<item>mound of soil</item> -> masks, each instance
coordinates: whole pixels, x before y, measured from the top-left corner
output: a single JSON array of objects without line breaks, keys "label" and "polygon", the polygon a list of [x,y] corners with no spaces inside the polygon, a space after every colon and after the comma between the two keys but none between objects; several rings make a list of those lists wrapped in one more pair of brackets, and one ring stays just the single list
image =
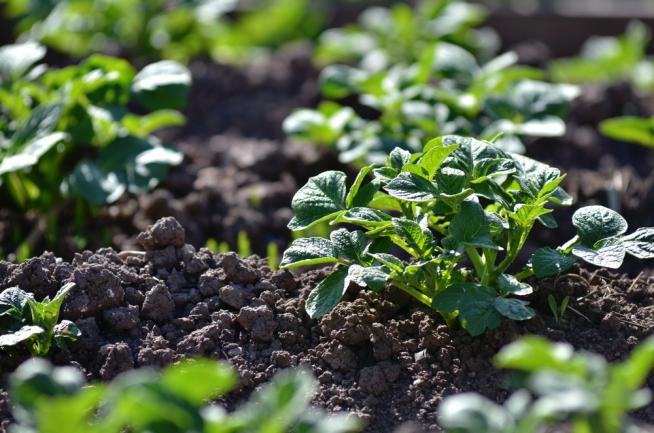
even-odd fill
[{"label": "mound of soil", "polygon": [[[216,255],[185,243],[185,230],[174,218],[163,218],[138,236],[143,252],[117,252],[108,248],[76,255],[71,262],[63,261],[48,253],[19,265],[0,261],[0,289],[18,285],[40,297],[53,294],[64,282],[74,281],[77,285],[63,305],[62,316],[75,321],[84,334],[69,352],[53,352],[54,362],[76,365],[92,379],[109,380],[121,372],[140,366],[163,366],[187,356],[205,356],[227,360],[238,369],[241,379],[237,392],[225,403],[232,408],[280,369],[303,364],[313,370],[321,385],[314,402],[333,411],[353,411],[369,422],[368,432],[389,432],[408,421],[423,429],[436,430],[436,408],[444,396],[463,391],[476,391],[500,401],[508,395],[501,375],[491,367],[491,357],[503,346],[523,334],[536,333],[606,355],[611,360],[623,358],[643,338],[654,333],[654,277],[632,279],[604,272],[578,269],[574,273],[534,283],[538,290],[532,300],[540,315],[527,323],[504,323],[502,327],[476,339],[459,329],[449,330],[440,317],[394,289],[380,295],[353,287],[342,304],[319,320],[310,320],[302,307],[309,292],[327,273],[323,268],[294,275],[286,271],[272,271],[263,259],[254,256],[244,259],[232,253]],[[571,296],[571,309],[561,325],[554,324],[546,304],[546,295]],[[14,352],[0,356],[0,370],[5,376],[25,358]],[[638,414],[643,421],[654,422],[654,406]],[[6,404],[0,392],[0,418],[6,418]]]}]

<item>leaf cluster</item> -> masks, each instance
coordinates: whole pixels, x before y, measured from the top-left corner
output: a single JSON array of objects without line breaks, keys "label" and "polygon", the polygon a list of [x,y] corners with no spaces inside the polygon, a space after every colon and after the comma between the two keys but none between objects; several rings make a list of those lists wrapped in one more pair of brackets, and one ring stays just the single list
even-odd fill
[{"label": "leaf cluster", "polygon": [[8,0],[10,15],[19,19],[19,32],[46,45],[75,57],[81,57],[96,52],[136,55],[140,58],[170,59],[185,63],[195,58],[210,55],[217,61],[240,62],[291,40],[315,35],[320,29],[320,18],[310,10],[308,0],[259,0],[250,5],[234,0],[130,0],[94,1],[90,0],[38,1]]},{"label": "leaf cluster", "polygon": [[357,418],[341,415],[328,415],[309,406],[316,388],[316,382],[306,370],[290,370],[279,374],[268,384],[253,394],[249,402],[230,414],[221,406],[209,403],[233,389],[238,382],[238,375],[229,365],[206,359],[187,360],[158,372],[150,369],[134,370],[123,374],[108,384],[94,384],[88,387],[79,371],[71,367],[54,367],[43,359],[33,359],[23,364],[10,378],[11,396],[15,406],[14,414],[17,424],[12,427],[12,433],[116,433],[128,431],[134,433],[246,433],[342,433],[358,431],[362,427]]},{"label": "leaf cluster", "polygon": [[628,360],[617,364],[610,364],[599,355],[576,351],[567,343],[552,343],[539,337],[523,338],[503,349],[496,357],[496,366],[516,371],[513,382],[518,389],[502,406],[474,393],[462,394],[447,398],[439,408],[439,422],[446,433],[539,433],[547,431],[569,431],[576,433],[645,433],[628,417],[629,413],[647,406],[651,400],[650,391],[641,388],[654,367],[654,339],[647,340],[635,349]]},{"label": "leaf cluster", "polygon": [[318,40],[314,57],[318,65],[326,65],[343,62],[360,64],[376,70],[381,70],[399,63],[414,63],[420,59],[424,50],[437,41],[447,42],[463,47],[482,58],[490,57],[499,44],[499,38],[490,28],[478,29],[488,14],[483,6],[457,0],[421,0],[414,9],[406,4],[396,4],[388,8],[376,6],[370,7],[361,13],[357,23],[341,28],[333,28],[322,33]]},{"label": "leaf cluster", "polygon": [[[391,51],[396,39],[360,50],[368,54],[355,65],[331,64],[323,70],[320,80],[322,94],[327,100],[316,109],[300,109],[291,114],[284,122],[284,131],[297,139],[329,147],[339,153],[341,161],[348,163],[382,163],[393,148],[399,147],[415,153],[429,137],[450,134],[478,136],[484,139],[493,139],[506,150],[524,153],[523,136],[537,137],[558,136],[565,132],[564,118],[570,101],[580,92],[575,86],[545,83],[542,71],[517,64],[517,54],[510,52],[486,61],[476,57],[458,38],[450,37],[414,40],[416,35],[411,36],[406,42],[411,48],[401,48],[410,58],[401,58]],[[444,15],[422,26],[436,32],[451,29],[454,36],[478,21],[474,19],[476,7],[462,2],[438,1],[435,10]],[[419,8],[414,11],[404,4],[390,10],[375,8],[368,12],[374,16],[387,14],[390,21],[366,19],[382,35],[391,36],[398,26],[409,32],[419,32],[421,27],[412,22],[420,19],[429,21],[432,13]],[[342,44],[344,49],[356,47],[356,43],[344,37],[336,45]],[[408,17],[412,18],[406,23],[390,23]],[[350,36],[356,39],[363,37],[355,32]],[[443,25],[440,20],[459,23]]]},{"label": "leaf cluster", "polygon": [[635,88],[644,93],[648,93],[654,90],[654,59],[647,56],[651,41],[651,33],[647,26],[640,22],[636,21],[630,23],[624,35],[615,37],[593,37],[585,43],[578,57],[556,60],[550,64],[549,71],[552,78],[557,82],[587,84],[593,83],[608,84],[624,81],[632,83]]},{"label": "leaf cluster", "polygon": [[52,300],[47,297],[41,301],[36,301],[32,294],[24,291],[17,287],[9,288],[0,293],[0,348],[5,348],[17,346],[24,346],[32,356],[46,356],[54,342],[61,350],[65,349],[65,341],[74,341],[82,334],[73,322],[66,320],[59,322],[59,315],[61,306],[65,298],[75,285],[74,283],[68,283],[61,288]]},{"label": "leaf cluster", "polygon": [[514,275],[508,273],[536,223],[555,230],[557,223],[551,213],[553,205],[570,205],[572,200],[559,185],[564,178],[558,169],[520,155],[509,153],[492,143],[462,136],[445,136],[430,141],[421,152],[412,153],[399,148],[394,149],[383,166],[370,165],[363,168],[348,190],[345,173],[335,171],[326,172],[312,178],[294,196],[292,205],[295,215],[288,225],[294,231],[307,229],[322,222],[358,227],[354,232],[342,227],[332,232],[328,238],[314,237],[296,239],[284,254],[281,266],[287,268],[320,264],[337,264],[336,270],[312,291],[305,307],[311,317],[319,317],[336,306],[351,283],[378,292],[387,285],[397,287],[440,313],[452,324],[456,319],[474,336],[499,325],[503,317],[513,320],[528,320],[536,314],[521,297],[533,291],[523,279],[534,274],[539,277],[555,275],[568,269],[579,259],[600,266],[619,267],[627,252],[640,258],[652,258],[652,229],[642,229],[624,237],[628,225],[619,214],[597,205],[577,210],[572,221],[579,234],[563,247],[538,249],[525,269]]},{"label": "leaf cluster", "polygon": [[[189,71],[177,62],[165,61],[149,64],[138,72],[124,60],[100,55],[93,55],[79,64],[57,69],[39,63],[45,54],[45,47],[33,42],[0,47],[0,187],[19,207],[49,210],[60,204],[62,197],[80,198],[94,205],[114,202],[127,192],[136,193],[151,189],[165,177],[169,168],[180,163],[184,157],[180,152],[163,146],[152,134],[159,129],[182,124],[185,118],[177,110],[184,105],[189,91],[191,79]],[[132,106],[148,113],[143,115],[132,112]]]}]

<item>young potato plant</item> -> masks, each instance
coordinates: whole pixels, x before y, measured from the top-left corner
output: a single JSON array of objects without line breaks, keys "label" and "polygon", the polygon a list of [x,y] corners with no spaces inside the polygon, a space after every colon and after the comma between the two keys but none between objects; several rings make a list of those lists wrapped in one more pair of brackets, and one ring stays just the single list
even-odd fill
[{"label": "young potato plant", "polygon": [[542,137],[562,135],[565,131],[564,117],[567,113],[569,102],[578,95],[578,88],[569,85],[551,84],[540,81],[543,73],[534,69],[517,65],[516,53],[507,53],[481,65],[474,56],[463,48],[447,42],[440,42],[426,47],[420,61],[410,65],[396,64],[379,71],[374,71],[342,65],[333,65],[325,68],[321,76],[321,87],[324,97],[342,101],[345,97],[357,97],[360,105],[377,114],[365,117],[357,113],[354,108],[330,101],[322,103],[316,110],[300,109],[290,115],[284,122],[284,129],[290,135],[303,141],[326,146],[339,153],[342,162],[363,165],[367,163],[382,163],[393,148],[397,147],[416,152],[429,137],[450,134],[473,135],[488,139],[496,138],[498,144],[507,150],[524,153],[523,136]]},{"label": "young potato plant", "polygon": [[[0,47],[0,194],[20,209],[33,210],[54,216],[69,198],[96,205],[114,202],[126,193],[139,193],[155,187],[166,175],[169,168],[182,162],[183,156],[180,152],[163,146],[153,133],[159,129],[182,124],[185,118],[176,110],[184,106],[190,86],[190,74],[186,68],[172,61],[162,61],[148,65],[138,72],[124,60],[95,54],[78,65],[55,69],[38,63],[45,54],[45,48],[33,42]],[[136,114],[130,110],[137,105],[146,115]]]},{"label": "young potato plant", "polygon": [[616,364],[610,364],[600,355],[584,352],[577,352],[567,343],[552,343],[539,337],[524,337],[503,349],[496,357],[496,366],[516,371],[514,382],[519,388],[502,406],[478,394],[470,393],[448,397],[439,407],[439,423],[446,433],[540,433],[558,431],[577,433],[644,433],[652,429],[641,426],[628,417],[629,413],[647,406],[651,400],[650,390],[642,389],[654,366],[654,337],[647,340],[637,347],[626,361]]},{"label": "young potato plant", "polygon": [[575,58],[556,60],[551,63],[549,70],[551,76],[556,82],[587,84],[593,83],[608,84],[624,81],[630,82],[637,89],[643,93],[648,93],[654,90],[654,59],[647,57],[647,52],[651,42],[651,32],[643,23],[635,21],[630,23],[624,35],[616,37],[594,37],[588,40],[583,47],[579,56]]},{"label": "young potato plant", "polygon": [[638,144],[647,147],[654,148],[654,117],[648,118],[629,116],[607,119],[600,124],[600,130],[603,135],[612,139]]},{"label": "young potato plant", "polygon": [[61,349],[65,349],[65,341],[74,341],[82,334],[72,321],[65,320],[58,322],[61,306],[66,296],[75,285],[74,283],[68,283],[61,288],[52,300],[47,297],[42,301],[36,301],[33,295],[16,287],[7,289],[0,293],[0,349],[16,346],[21,346],[26,348],[32,356],[44,356],[48,354],[53,342]]},{"label": "young potato plant", "polygon": [[95,52],[130,55],[148,59],[169,59],[185,63],[195,58],[211,55],[218,61],[243,61],[268,49],[277,47],[288,41],[317,34],[320,28],[320,20],[317,15],[312,13],[307,0],[259,0],[247,6],[237,0],[120,0],[104,1],[82,0],[67,0],[55,2],[26,2],[22,0],[8,0],[8,14],[19,20],[18,29],[22,34],[64,53],[79,58]]},{"label": "young potato plant", "polygon": [[413,63],[421,58],[425,49],[438,41],[449,42],[466,48],[482,58],[489,58],[499,45],[499,39],[492,30],[476,28],[486,19],[486,10],[481,6],[458,0],[421,0],[415,8],[405,4],[396,4],[388,8],[374,6],[367,9],[359,16],[358,23],[325,31],[320,37],[316,48],[315,59],[319,65],[327,65],[340,62],[355,63],[368,70],[380,71],[398,63]]},{"label": "young potato plant", "polygon": [[309,407],[317,385],[311,374],[303,370],[290,370],[278,374],[271,382],[252,394],[250,400],[235,411],[229,413],[222,406],[210,403],[234,388],[238,380],[236,372],[226,364],[204,359],[187,360],[166,368],[161,373],[148,369],[133,370],[119,376],[110,383],[87,386],[81,373],[73,367],[54,367],[43,359],[32,359],[20,366],[10,378],[10,391],[16,423],[12,428],[12,432],[31,433],[65,432],[70,433],[148,433],[152,432],[191,433],[347,433],[361,430],[361,424],[357,418],[344,415],[329,415],[321,410]]},{"label": "young potato plant", "polygon": [[545,248],[536,251],[529,264],[517,274],[512,274],[513,266],[535,223],[554,230],[558,225],[551,214],[553,205],[571,205],[571,197],[559,186],[564,177],[558,169],[520,155],[508,153],[493,143],[460,136],[445,136],[430,141],[421,152],[413,153],[397,148],[392,151],[384,166],[365,166],[348,190],[344,172],[329,171],[312,178],[295,195],[292,202],[295,215],[288,225],[291,230],[303,230],[325,221],[333,225],[358,226],[359,230],[337,229],[328,238],[316,237],[296,239],[284,254],[281,266],[287,268],[320,264],[337,264],[334,272],[317,286],[308,297],[306,309],[310,317],[320,317],[337,305],[351,283],[377,292],[388,285],[398,288],[439,313],[451,324],[457,319],[470,334],[477,335],[500,324],[502,317],[514,320],[528,320],[536,314],[521,297],[532,292],[533,288],[522,280],[529,276],[543,277],[565,272],[579,259],[600,266],[619,268],[626,253],[642,258],[654,258],[654,229],[642,229],[625,237],[627,224],[619,214],[599,206],[584,207],[576,212],[572,221],[579,235],[558,249]]}]

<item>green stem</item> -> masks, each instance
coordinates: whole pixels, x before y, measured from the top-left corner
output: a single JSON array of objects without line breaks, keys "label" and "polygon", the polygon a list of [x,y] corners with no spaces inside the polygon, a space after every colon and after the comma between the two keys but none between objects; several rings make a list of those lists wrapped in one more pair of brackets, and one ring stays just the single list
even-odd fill
[{"label": "green stem", "polygon": [[423,293],[405,284],[398,281],[393,281],[392,284],[404,291],[418,300],[430,308],[432,307],[432,299]]},{"label": "green stem", "polygon": [[483,252],[485,267],[485,271],[482,280],[482,285],[486,285],[486,286],[490,284],[495,271],[494,267],[497,256],[497,251],[485,248],[484,247]]},{"label": "green stem", "polygon": [[531,227],[517,227],[517,232],[512,236],[507,249],[507,254],[503,261],[499,264],[495,272],[496,275],[503,273],[516,259],[526,240],[531,229]]},{"label": "green stem", "polygon": [[533,269],[529,268],[526,268],[517,274],[513,276],[520,281],[522,280],[529,277],[534,275],[534,273]]},{"label": "green stem", "polygon": [[477,251],[475,247],[466,247],[465,250],[469,257],[472,263],[476,273],[479,278],[482,279],[485,273],[485,266],[484,261]]}]

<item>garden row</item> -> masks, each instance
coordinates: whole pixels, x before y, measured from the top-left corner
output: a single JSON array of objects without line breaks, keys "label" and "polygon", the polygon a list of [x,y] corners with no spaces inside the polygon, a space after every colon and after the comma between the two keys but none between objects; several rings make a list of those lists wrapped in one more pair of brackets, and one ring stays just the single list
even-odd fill
[{"label": "garden row", "polygon": [[[0,366],[12,394],[0,390],[0,415],[23,431],[122,431],[355,431],[390,431],[410,421],[415,429],[458,432],[538,432],[547,425],[570,425],[575,433],[643,431],[654,419],[643,385],[651,388],[652,346],[654,282],[640,259],[654,259],[653,173],[651,111],[647,94],[654,86],[654,63],[645,54],[651,42],[648,28],[633,22],[623,37],[591,39],[579,58],[558,60],[524,57],[528,45],[500,55],[492,30],[479,27],[485,17],[482,8],[457,1],[425,1],[414,8],[404,5],[364,10],[357,23],[323,32],[317,39],[274,49],[284,42],[318,34],[319,26],[286,35],[290,22],[312,23],[313,11],[302,1],[271,2],[262,9],[240,10],[238,2],[204,2],[160,14],[147,9],[125,21],[139,1],[100,11],[106,19],[81,28],[85,33],[47,32],[100,6],[103,2],[67,2],[17,23],[32,38],[75,57],[100,50],[129,55],[141,68],[111,56],[95,54],[71,66],[47,67],[45,46],[28,41],[0,48],[2,159],[0,193],[7,204],[0,212],[0,249],[13,263],[0,261]],[[227,359],[233,369],[207,361],[183,362],[159,374],[136,367],[164,367],[191,357]],[[513,385],[523,390],[512,395],[495,366],[517,371]],[[332,412],[350,412],[358,417],[335,417],[303,409],[311,402]],[[29,354],[76,367],[59,369],[39,361],[23,364]],[[603,354],[611,361],[630,360],[615,365],[573,347]],[[265,36],[254,32],[263,20],[273,22]],[[621,276],[602,269],[623,266],[632,276]],[[110,384],[84,388],[84,377],[105,382]],[[116,22],[138,30],[112,33]],[[224,65],[191,59],[208,54]],[[554,345],[527,333],[571,343]],[[300,275],[276,268],[304,268]],[[638,408],[634,424],[625,416]],[[275,378],[277,371],[303,367]],[[56,251],[30,258],[45,248]]]}]

